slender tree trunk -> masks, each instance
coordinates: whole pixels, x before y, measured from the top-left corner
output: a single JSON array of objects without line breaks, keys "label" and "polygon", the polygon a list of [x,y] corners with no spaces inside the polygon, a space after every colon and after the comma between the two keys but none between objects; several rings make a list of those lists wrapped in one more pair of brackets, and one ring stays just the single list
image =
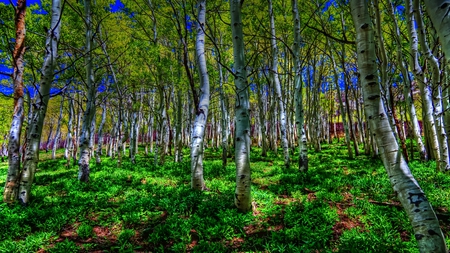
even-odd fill
[{"label": "slender tree trunk", "polygon": [[96,163],[99,164],[101,163],[102,147],[103,147],[104,139],[103,129],[106,121],[106,102],[101,105],[102,109],[102,113],[101,122],[98,129],[98,141],[96,155]]},{"label": "slender tree trunk", "polygon": [[95,108],[95,95],[96,89],[94,81],[94,76],[92,59],[93,39],[93,29],[91,5],[91,0],[85,0],[84,5],[85,9],[86,33],[86,46],[85,44],[86,54],[85,58],[86,64],[86,83],[88,91],[87,92],[87,98],[86,107],[84,113],[81,134],[80,132],[79,149],[80,155],[78,163],[79,167],[78,178],[81,182],[89,182],[90,167],[89,163],[90,159],[90,145],[91,127],[94,117],[96,111]]},{"label": "slender tree trunk", "polygon": [[439,225],[439,222],[433,210],[424,193],[411,173],[409,168],[402,156],[382,102],[380,98],[380,87],[378,82],[376,62],[375,47],[373,39],[373,32],[367,4],[366,0],[351,0],[350,3],[352,16],[355,24],[359,71],[364,95],[364,102],[366,109],[366,115],[381,152],[381,156],[393,188],[396,193],[410,220],[421,252],[448,252],[445,240]]},{"label": "slender tree trunk", "polygon": [[219,87],[220,97],[221,117],[220,121],[221,125],[221,133],[222,141],[221,139],[222,155],[222,166],[226,167],[227,163],[228,150],[229,126],[228,118],[229,120],[227,101],[223,87],[223,74],[222,67],[219,63],[218,65],[219,73]]},{"label": "slender tree trunk", "polygon": [[25,43],[26,30],[25,26],[26,6],[26,0],[18,0],[15,9],[15,21],[16,35],[15,44],[13,52],[13,62],[14,108],[13,116],[9,133],[8,148],[8,171],[3,196],[3,202],[13,202],[18,198],[18,194],[20,171],[20,143],[21,133],[24,117],[24,86],[23,82],[24,64],[23,58],[26,50]]},{"label": "slender tree trunk", "polygon": [[428,152],[430,158],[436,159],[436,166],[439,168],[440,157],[438,139],[435,125],[433,117],[433,106],[431,92],[426,80],[425,74],[419,62],[418,41],[418,35],[415,27],[422,23],[420,15],[417,8],[412,5],[412,0],[406,0],[406,12],[408,16],[408,31],[411,43],[410,56],[411,54],[411,63],[414,67],[413,71],[420,88],[420,93],[422,100],[422,119],[426,143],[431,148],[431,152]]},{"label": "slender tree trunk", "polygon": [[231,24],[233,48],[235,75],[236,100],[235,119],[236,123],[235,136],[235,152],[236,174],[235,205],[241,211],[246,212],[251,210],[251,181],[250,158],[250,124],[249,99],[246,67],[245,60],[245,55],[242,18],[241,17],[241,2],[237,0],[230,0]]},{"label": "slender tree trunk", "polygon": [[418,0],[414,0],[414,13],[417,25],[419,42],[421,47],[422,54],[428,59],[427,63],[431,66],[432,76],[432,90],[436,91],[432,93],[433,97],[434,113],[432,117],[434,120],[436,135],[438,143],[439,153],[439,170],[444,171],[450,169],[446,134],[445,133],[442,122],[442,104],[441,97],[440,76],[440,72],[438,59],[434,56],[429,47],[425,35],[425,27],[422,18],[422,11]]},{"label": "slender tree trunk", "polygon": [[[411,92],[411,81],[409,76],[409,72],[406,66],[405,67],[403,52],[401,36],[397,21],[394,14],[394,7],[391,1],[390,6],[390,12],[389,12],[394,24],[395,36],[397,43],[397,64],[399,65],[404,81],[404,86],[403,93],[404,99],[406,103],[406,110],[410,118],[411,123],[408,131],[410,132],[418,146],[419,151],[421,160],[427,161],[428,158],[425,146],[422,140],[419,123],[417,118],[416,109],[412,97]],[[414,23],[409,21],[408,21],[408,25]],[[406,1],[409,2],[409,0]]]},{"label": "slender tree trunk", "polygon": [[272,0],[269,0],[269,10],[271,33],[272,60],[272,74],[274,86],[276,92],[279,109],[279,116],[280,132],[281,142],[283,150],[284,160],[284,164],[286,168],[290,167],[289,147],[288,142],[286,124],[286,114],[285,105],[283,102],[282,92],[281,85],[278,73],[278,50],[276,37],[275,30],[274,16],[272,4]]},{"label": "slender tree trunk", "polygon": [[52,84],[57,55],[57,46],[60,35],[61,23],[61,16],[62,12],[60,0],[52,0],[51,29],[48,31],[45,45],[46,47],[44,61],[41,71],[42,73],[40,81],[39,92],[36,101],[33,105],[34,111],[33,109],[32,118],[29,124],[30,133],[28,137],[25,161],[20,179],[19,194],[19,200],[22,205],[27,205],[29,201],[31,193],[31,189],[34,179],[39,160],[39,151],[43,125],[46,114],[50,96],[50,91]]},{"label": "slender tree trunk", "polygon": [[330,58],[332,63],[334,76],[334,80],[336,88],[339,104],[339,108],[341,116],[343,126],[345,135],[345,139],[347,147],[348,153],[350,159],[353,159],[353,151],[351,147],[350,135],[346,118],[346,115],[343,102],[342,99],[341,92],[339,84],[339,79],[338,74],[336,68],[336,64],[334,58],[333,53],[330,49]]},{"label": "slender tree trunk", "polygon": [[64,103],[65,99],[64,95],[61,95],[60,113],[58,118],[57,127],[54,140],[53,142],[52,153],[52,159],[54,160],[56,157],[56,152],[59,147],[61,138],[61,124],[63,117]]},{"label": "slender tree trunk", "polygon": [[204,33],[206,18],[206,0],[198,0],[198,18],[197,27],[196,50],[197,61],[199,66],[200,86],[201,91],[198,104],[192,133],[191,156],[191,188],[198,190],[205,190],[206,188],[203,176],[203,150],[205,130],[207,124],[207,120],[210,101],[209,102],[210,91],[209,78],[206,65],[205,46],[205,33]]}]

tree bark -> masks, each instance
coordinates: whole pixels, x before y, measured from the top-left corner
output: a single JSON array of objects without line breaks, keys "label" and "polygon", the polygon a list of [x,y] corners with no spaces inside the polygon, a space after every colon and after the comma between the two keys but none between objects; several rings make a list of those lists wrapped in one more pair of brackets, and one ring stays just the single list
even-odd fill
[{"label": "tree bark", "polygon": [[29,201],[31,193],[31,189],[34,179],[39,160],[39,151],[43,125],[47,110],[50,97],[50,90],[52,85],[57,56],[57,46],[60,35],[61,23],[61,16],[62,12],[60,0],[52,0],[51,25],[51,29],[48,31],[45,46],[46,47],[44,61],[41,71],[42,75],[40,81],[39,92],[33,107],[34,108],[29,126],[30,132],[27,139],[28,144],[26,148],[25,161],[20,179],[19,194],[19,201],[23,205],[27,205]]},{"label": "tree bark", "polygon": [[85,0],[84,4],[86,25],[86,43],[85,48],[86,54],[85,58],[86,66],[86,74],[87,96],[86,109],[85,107],[81,133],[79,141],[79,149],[80,155],[78,163],[79,167],[78,180],[82,182],[89,182],[90,168],[89,162],[90,162],[90,147],[91,126],[96,112],[95,107],[95,94],[96,90],[95,87],[92,57],[93,41],[93,26],[91,6],[91,0]]},{"label": "tree bark", "polygon": [[191,156],[191,188],[198,190],[205,190],[206,188],[203,176],[203,157],[205,129],[207,125],[207,120],[210,101],[209,97],[210,95],[210,90],[209,77],[206,64],[205,47],[205,33],[204,33],[206,18],[206,0],[198,0],[198,15],[196,45],[196,54],[199,67],[200,85],[200,90],[201,90],[193,127],[192,133]]},{"label": "tree bark", "polygon": [[289,147],[288,142],[286,124],[286,115],[285,104],[283,103],[282,90],[280,81],[278,73],[278,52],[277,41],[275,31],[274,12],[273,14],[272,0],[269,0],[269,10],[270,22],[271,36],[272,58],[272,75],[274,87],[276,92],[277,100],[279,108],[279,115],[280,135],[282,147],[283,148],[284,164],[286,168],[290,167]]},{"label": "tree bark", "polygon": [[16,38],[13,53],[13,79],[14,91],[13,95],[14,99],[14,111],[9,134],[8,147],[8,171],[3,196],[3,202],[13,202],[18,198],[18,194],[20,171],[20,141],[22,128],[24,117],[24,86],[23,82],[24,64],[23,58],[26,50],[25,44],[26,30],[25,24],[26,10],[26,0],[18,0],[16,8],[15,17]]},{"label": "tree bark", "polygon": [[300,52],[300,47],[302,42],[300,26],[300,20],[298,8],[298,0],[292,0],[292,9],[294,21],[294,46],[293,46],[295,61],[295,74],[294,79],[295,91],[294,95],[295,105],[295,122],[297,129],[297,137],[299,153],[299,163],[298,161],[299,170],[303,172],[307,172],[308,168],[307,144],[307,140],[304,128],[304,115],[302,85],[302,80]]},{"label": "tree bark", "polygon": [[236,173],[235,206],[241,211],[246,212],[251,210],[251,181],[250,158],[250,112],[246,65],[245,62],[245,55],[242,18],[241,17],[241,1],[237,0],[230,0],[231,24],[235,74],[236,101],[235,118],[235,153]]},{"label": "tree bark", "polygon": [[368,10],[367,2],[364,0],[351,0],[350,5],[356,31],[356,40],[358,60],[358,65],[362,87],[364,95],[364,102],[366,109],[366,115],[379,148],[382,159],[394,190],[396,193],[412,224],[420,252],[448,252],[444,237],[440,228],[438,219],[420,186],[411,173],[409,168],[402,156],[381,99],[380,88],[378,80],[373,30]]}]

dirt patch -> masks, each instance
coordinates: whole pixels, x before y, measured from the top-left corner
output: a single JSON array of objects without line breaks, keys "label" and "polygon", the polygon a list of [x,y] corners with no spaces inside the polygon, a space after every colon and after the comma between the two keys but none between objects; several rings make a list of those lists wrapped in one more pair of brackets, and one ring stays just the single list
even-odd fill
[{"label": "dirt patch", "polygon": [[[346,230],[350,230],[354,228],[358,228],[362,231],[366,230],[364,224],[360,221],[358,217],[352,218],[351,218],[344,212],[347,207],[352,205],[351,204],[341,203],[332,203],[331,202],[330,207],[336,207],[339,219],[334,225],[332,228],[333,232],[333,237],[332,241],[338,241],[340,237],[344,232]],[[349,198],[347,199],[351,199],[349,192],[347,196],[344,195],[344,199]]]},{"label": "dirt patch", "polygon": [[237,249],[241,247],[244,242],[244,239],[235,237],[233,239],[225,242],[225,246],[228,248]]}]

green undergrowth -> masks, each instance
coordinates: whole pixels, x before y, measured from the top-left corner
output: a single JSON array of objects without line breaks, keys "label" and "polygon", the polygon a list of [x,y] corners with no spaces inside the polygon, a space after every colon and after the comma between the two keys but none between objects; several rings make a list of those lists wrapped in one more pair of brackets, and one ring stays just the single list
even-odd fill
[{"label": "green undergrowth", "polygon": [[[180,163],[168,162],[163,166],[154,166],[152,157],[138,156],[134,165],[126,158],[119,169],[116,161],[104,157],[101,165],[92,164],[90,181],[87,185],[77,181],[77,167],[67,168],[64,159],[51,160],[44,155],[36,176],[32,199],[28,206],[0,204],[0,252],[211,252],[417,252],[415,239],[408,220],[393,192],[384,169],[380,161],[363,155],[351,160],[347,158],[344,144],[324,145],[321,153],[309,153],[309,171],[302,174],[296,168],[284,169],[280,150],[278,157],[271,153],[266,157],[260,157],[260,149],[252,148],[251,158],[253,210],[247,214],[236,211],[233,202],[235,179],[235,168],[231,157],[226,167],[221,166],[221,150],[207,149],[205,153],[204,174],[208,191],[198,192],[190,190],[190,163],[187,159]],[[450,205],[449,191],[450,179],[448,175],[435,172],[435,164],[412,161],[410,167],[438,213],[445,234],[448,239],[450,227],[447,210]],[[2,163],[0,167],[0,190],[3,191],[8,164]]]}]

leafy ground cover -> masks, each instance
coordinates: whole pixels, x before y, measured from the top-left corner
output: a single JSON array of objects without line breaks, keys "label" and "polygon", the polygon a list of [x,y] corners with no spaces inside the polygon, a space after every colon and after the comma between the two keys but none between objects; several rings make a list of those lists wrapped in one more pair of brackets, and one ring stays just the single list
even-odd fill
[{"label": "leafy ground cover", "polygon": [[[43,154],[35,182],[32,201],[28,207],[0,205],[0,252],[229,252],[417,252],[415,239],[409,222],[394,195],[381,162],[362,155],[353,160],[347,158],[345,147],[339,144],[324,145],[321,153],[310,153],[310,170],[303,175],[295,169],[284,169],[282,159],[273,155],[261,157],[257,148],[252,149],[252,179],[253,211],[245,214],[237,212],[233,204],[235,177],[235,168],[231,157],[228,166],[221,167],[220,150],[206,149],[205,168],[205,178],[209,191],[195,192],[190,189],[190,161],[179,163],[168,162],[163,166],[154,166],[152,157],[138,156],[136,165],[125,160],[119,169],[115,160],[105,159],[100,166],[92,165],[91,180],[88,185],[77,182],[77,167],[66,168],[64,159],[51,160]],[[410,162],[411,168],[438,213],[446,238],[450,236],[450,226],[448,211],[450,204],[449,190],[450,176],[435,172],[434,163]],[[0,190],[2,192],[8,164],[0,163]]]}]

